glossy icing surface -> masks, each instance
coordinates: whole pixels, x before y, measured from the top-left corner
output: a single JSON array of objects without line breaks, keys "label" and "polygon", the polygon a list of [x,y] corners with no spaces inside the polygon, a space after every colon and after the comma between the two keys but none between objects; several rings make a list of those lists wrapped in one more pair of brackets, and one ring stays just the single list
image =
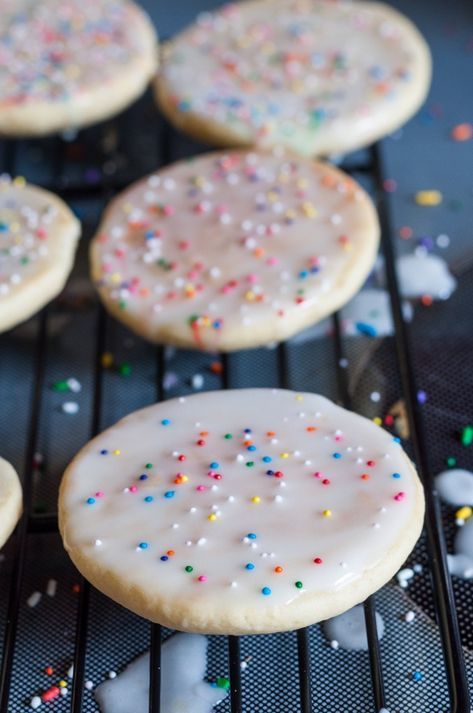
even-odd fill
[{"label": "glossy icing surface", "polygon": [[335,309],[359,288],[375,259],[379,228],[372,201],[355,181],[333,168],[304,159],[295,159],[273,154],[236,152],[229,154],[211,154],[175,164],[132,186],[111,205],[94,240],[92,255],[93,276],[105,301],[114,312],[150,339],[168,339],[204,348],[225,347],[227,340],[250,339],[262,343],[280,338]]},{"label": "glossy icing surface", "polygon": [[23,179],[16,179],[12,181],[3,175],[0,179],[0,310],[4,299],[21,290],[24,282],[32,279],[43,270],[48,261],[50,254],[48,239],[58,224],[58,212],[56,207],[48,198],[48,194],[26,185]]},{"label": "glossy icing surface", "polygon": [[99,86],[110,79],[116,78],[120,70],[142,54],[143,50],[140,34],[137,30],[138,9],[132,4],[123,0],[40,0],[0,0],[0,107],[42,101],[55,102],[64,101],[93,86]]},{"label": "glossy icing surface", "polygon": [[[176,111],[202,118],[225,127],[234,135],[252,143],[269,144],[283,143],[305,154],[339,150],[337,146],[368,143],[378,134],[391,130],[389,114],[397,115],[394,123],[401,124],[406,117],[403,105],[415,111],[428,81],[428,55],[421,37],[405,18],[386,5],[375,3],[332,2],[316,0],[256,0],[227,5],[216,12],[200,14],[195,24],[172,41],[162,69],[162,78]],[[355,139],[348,139],[345,132],[350,132]]]},{"label": "glossy icing surface", "polygon": [[129,592],[135,588],[165,599],[171,608],[184,600],[196,608],[248,607],[252,612],[290,604],[307,595],[348,590],[392,552],[419,510],[419,488],[414,470],[396,439],[367,420],[338,407],[323,397],[286,391],[258,389],[208,393],[166,402],[130,415],[90,443],[69,467],[62,485],[60,509],[63,540],[73,558],[76,550],[102,573],[103,581],[113,576]]}]

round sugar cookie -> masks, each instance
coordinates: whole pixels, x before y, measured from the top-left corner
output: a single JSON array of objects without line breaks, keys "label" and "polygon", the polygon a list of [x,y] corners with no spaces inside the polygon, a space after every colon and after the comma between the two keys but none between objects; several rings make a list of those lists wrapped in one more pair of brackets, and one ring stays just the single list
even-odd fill
[{"label": "round sugar cookie", "polygon": [[63,201],[53,194],[38,187],[28,184],[22,179],[11,180],[3,175],[0,179],[0,332],[5,331],[33,315],[61,291],[72,268],[77,244],[80,233],[80,223]]},{"label": "round sugar cookie", "polygon": [[399,569],[420,535],[424,510],[423,491],[413,466],[396,439],[366,419],[338,407],[322,396],[281,390],[253,389],[211,392],[165,402],[131,414],[88,444],[68,467],[60,489],[59,520],[65,548],[80,571],[92,584],[122,605],[151,620],[179,630],[217,634],[251,634],[295,629],[332,617],[357,604],[379,588]]},{"label": "round sugar cookie", "polygon": [[134,3],[127,0],[8,0],[0,0],[0,134],[11,136],[39,136],[68,129],[77,129],[113,116],[125,108],[143,93],[157,67],[157,51],[155,31],[146,14]]},{"label": "round sugar cookie", "polygon": [[416,112],[426,97],[431,80],[431,57],[425,41],[411,21],[387,5],[374,2],[334,2],[330,0],[251,0],[228,5],[213,13],[202,13],[193,25],[164,46],[160,73],[155,86],[157,101],[172,123],[197,139],[221,146],[284,145],[303,155],[312,156],[350,151],[367,145],[397,129]]},{"label": "round sugar cookie", "polygon": [[349,300],[363,284],[375,260],[379,237],[378,217],[369,197],[354,180],[333,167],[300,157],[288,157],[274,153],[235,152],[230,154],[213,153],[177,163],[135,184],[116,199],[107,210],[91,249],[92,277],[108,310],[148,340],[185,347],[227,351],[259,346],[287,338],[329,314]]},{"label": "round sugar cookie", "polygon": [[13,467],[5,460],[0,457],[0,548],[2,547],[15,527],[22,510],[22,492],[19,479]]}]

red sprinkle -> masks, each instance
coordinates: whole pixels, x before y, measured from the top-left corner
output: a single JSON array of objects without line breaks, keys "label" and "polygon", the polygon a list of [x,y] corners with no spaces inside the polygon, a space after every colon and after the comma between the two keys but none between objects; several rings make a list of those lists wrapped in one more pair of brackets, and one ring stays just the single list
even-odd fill
[{"label": "red sprinkle", "polygon": [[41,695],[41,699],[43,702],[47,702],[51,701],[55,699],[60,695],[60,691],[59,687],[55,686],[53,686],[47,690]]},{"label": "red sprinkle", "polygon": [[313,562],[316,564],[322,564],[323,562],[322,558],[318,557],[314,558]]},{"label": "red sprinkle", "polygon": [[394,496],[394,500],[398,502],[399,502],[405,499],[406,495],[406,493],[401,491]]}]

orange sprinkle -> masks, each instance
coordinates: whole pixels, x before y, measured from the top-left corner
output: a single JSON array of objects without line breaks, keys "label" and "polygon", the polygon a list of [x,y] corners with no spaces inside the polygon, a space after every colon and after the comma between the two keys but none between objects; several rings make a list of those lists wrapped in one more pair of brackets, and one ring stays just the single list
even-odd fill
[{"label": "orange sprinkle", "polygon": [[264,249],[260,247],[258,247],[253,251],[253,255],[256,257],[260,257],[264,255],[265,253]]},{"label": "orange sprinkle", "polygon": [[274,431],[268,431],[266,435],[269,437],[274,437],[276,435]]},{"label": "orange sprinkle", "polygon": [[166,553],[167,555],[171,557],[175,555],[175,551],[173,550],[168,550]]},{"label": "orange sprinkle", "polygon": [[281,573],[283,572],[283,568],[280,566],[276,566],[274,569],[275,573]]},{"label": "orange sprinkle", "polygon": [[369,480],[370,478],[369,474],[364,473],[361,477],[361,479],[365,480]]},{"label": "orange sprinkle", "polygon": [[208,436],[209,432],[207,431],[203,431],[198,434],[202,437]]},{"label": "orange sprinkle", "polygon": [[215,374],[217,375],[222,373],[223,369],[221,362],[215,361],[210,364],[210,371]]},{"label": "orange sprinkle", "polygon": [[54,671],[53,667],[49,666],[45,668],[45,673],[49,676],[53,675]]},{"label": "orange sprinkle", "polygon": [[317,428],[313,426],[309,426],[305,429],[309,432],[313,432],[317,430]]},{"label": "orange sprinkle", "polygon": [[432,296],[428,295],[423,295],[421,298],[421,302],[425,307],[429,307],[432,305],[433,301],[433,300]]},{"label": "orange sprinkle", "polygon": [[460,142],[467,141],[473,138],[473,125],[469,123],[463,123],[455,126],[452,130],[451,135],[454,140]]}]

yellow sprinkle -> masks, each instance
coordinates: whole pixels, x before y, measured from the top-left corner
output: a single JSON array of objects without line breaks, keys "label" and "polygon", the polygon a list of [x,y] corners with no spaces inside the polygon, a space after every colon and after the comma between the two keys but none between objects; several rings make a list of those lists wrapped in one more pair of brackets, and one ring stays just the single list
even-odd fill
[{"label": "yellow sprinkle", "polygon": [[304,202],[302,205],[302,210],[305,215],[310,218],[313,218],[317,216],[317,211],[312,203],[308,202]]},{"label": "yellow sprinkle", "polygon": [[254,292],[250,290],[251,291],[247,291],[245,295],[246,300],[251,302],[254,301],[256,296]]},{"label": "yellow sprinkle", "polygon": [[203,327],[208,327],[211,325],[211,321],[209,317],[208,316],[204,316],[200,318],[200,321]]},{"label": "yellow sprinkle", "polygon": [[114,359],[113,355],[109,352],[106,352],[102,354],[101,359],[101,364],[103,368],[107,368],[111,367],[114,361]]},{"label": "yellow sprinkle", "polygon": [[373,421],[376,425],[381,426],[382,424],[382,419],[380,417],[377,417],[373,418]]},{"label": "yellow sprinkle", "polygon": [[289,458],[289,454],[288,452],[284,452],[280,454],[280,457],[284,459],[285,459]]},{"label": "yellow sprinkle", "polygon": [[120,273],[113,273],[110,277],[110,278],[112,282],[117,284],[120,283],[122,278],[121,277]]},{"label": "yellow sprinkle", "polygon": [[117,449],[113,451],[114,456],[115,455],[119,455],[121,454],[121,450]]},{"label": "yellow sprinkle", "polygon": [[22,176],[18,176],[13,180],[13,184],[14,186],[22,188],[23,187],[26,185],[26,179]]},{"label": "yellow sprinkle", "polygon": [[184,475],[182,475],[180,479],[182,483],[183,482],[188,482],[189,479],[188,476]]},{"label": "yellow sprinkle", "polygon": [[214,513],[213,513],[208,516],[208,520],[213,522],[217,520],[217,515]]},{"label": "yellow sprinkle", "polygon": [[469,506],[465,506],[461,508],[455,513],[456,520],[457,519],[466,520],[470,518],[472,516],[473,512],[472,508]]},{"label": "yellow sprinkle", "polygon": [[295,399],[298,401],[302,401],[304,397],[301,395],[299,394],[295,396]]},{"label": "yellow sprinkle", "polygon": [[323,511],[323,516],[326,517],[331,517],[332,515],[332,511],[328,509],[327,509]]},{"label": "yellow sprinkle", "polygon": [[418,205],[427,206],[434,206],[438,205],[442,203],[443,197],[441,192],[437,190],[425,190],[419,191],[415,194],[415,201]]},{"label": "yellow sprinkle", "polygon": [[66,681],[62,680],[60,680],[58,685],[59,685],[60,688],[65,688],[67,685]]},{"label": "yellow sprinkle", "polygon": [[250,500],[255,504],[259,504],[261,502],[261,498],[259,496],[255,496]]}]

